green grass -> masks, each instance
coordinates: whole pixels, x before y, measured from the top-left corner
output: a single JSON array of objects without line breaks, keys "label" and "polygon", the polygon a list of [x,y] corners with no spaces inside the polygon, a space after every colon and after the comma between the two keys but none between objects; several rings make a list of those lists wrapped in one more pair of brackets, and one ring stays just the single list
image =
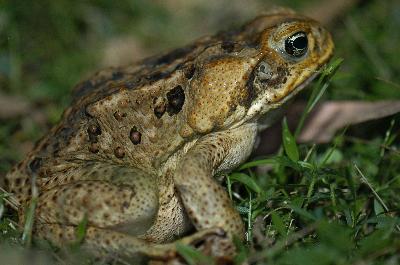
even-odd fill
[{"label": "green grass", "polygon": [[[393,132],[394,118],[390,123],[383,138],[370,142],[370,147],[362,146],[365,152],[360,153],[360,145],[356,143],[348,144],[345,130],[326,146],[298,146],[284,119],[282,135],[283,149],[278,155],[245,163],[228,177],[228,190],[231,195],[237,182],[236,193],[242,196],[237,201],[237,207],[247,224],[248,240],[240,259],[261,264],[396,264],[400,261],[400,220],[398,216],[398,198],[400,171],[398,164],[400,152],[387,146],[396,136]],[[314,101],[328,82],[317,82],[308,105],[312,106]],[[320,80],[329,80],[330,74],[340,63],[340,59],[333,62],[321,76]],[[272,166],[271,170],[262,175],[250,170],[255,167],[265,164]],[[244,185],[246,191],[241,191]]]},{"label": "green grass", "polygon": [[[224,183],[246,225],[247,242],[237,242],[239,253],[235,260],[238,265],[243,261],[258,264],[400,264],[400,258],[400,189],[399,114],[388,118],[349,127],[342,130],[327,144],[296,144],[294,138],[299,131],[290,131],[283,121],[283,145],[276,155],[254,158],[229,175]],[[110,39],[121,36],[133,36],[144,52],[150,54],[186,43],[198,36],[237,24],[256,13],[251,4],[270,6],[259,0],[249,1],[247,8],[221,4],[182,2],[178,9],[157,1],[120,1],[116,4],[109,1],[93,0],[72,4],[68,0],[31,2],[11,1],[0,1],[0,92],[25,99],[46,118],[38,119],[27,115],[0,121],[0,179],[31,148],[33,143],[55,123],[70,100],[70,89],[83,77],[100,68],[105,43]],[[348,11],[331,26],[336,45],[336,56],[344,59],[339,69],[334,75],[328,88],[324,87],[327,78],[313,84],[316,89],[309,89],[298,97],[309,99],[309,107],[319,100],[356,100],[371,101],[400,98],[400,62],[398,58],[400,43],[400,3],[395,0],[382,1],[370,0]],[[17,228],[16,212],[4,207],[4,195],[0,195],[0,258],[20,264],[26,263],[33,249],[37,255],[28,261],[39,264],[52,264],[65,255],[44,242],[34,240],[30,248],[28,241],[22,241],[22,231]],[[189,263],[195,264],[197,259],[212,264],[209,259],[184,246],[178,248]],[[91,264],[94,262],[75,254],[69,254],[69,264]],[[284,1],[289,6],[299,7],[308,1]],[[83,227],[78,234],[85,235]],[[263,166],[264,170],[257,170],[257,166]]]}]

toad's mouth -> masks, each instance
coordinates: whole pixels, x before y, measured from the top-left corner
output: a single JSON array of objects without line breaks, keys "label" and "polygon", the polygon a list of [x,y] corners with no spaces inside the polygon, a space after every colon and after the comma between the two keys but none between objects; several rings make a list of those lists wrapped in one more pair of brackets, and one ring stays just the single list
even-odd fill
[{"label": "toad's mouth", "polygon": [[281,105],[289,100],[294,96],[296,95],[311,83],[321,72],[322,71],[316,71],[303,81],[303,82],[291,89],[290,90],[286,95],[282,97],[277,101],[270,105],[272,110],[273,109],[274,109],[281,106]]},{"label": "toad's mouth", "polygon": [[254,104],[251,107],[247,112],[246,117],[239,122],[232,127],[237,127],[245,123],[258,121],[259,125],[259,129],[262,130],[268,127],[273,124],[276,119],[281,116],[279,110],[282,109],[283,105],[298,93],[310,84],[321,72],[320,70],[317,70],[313,73],[301,83],[296,86],[289,91],[286,95],[273,103],[269,102],[265,105],[265,98],[259,100]]}]

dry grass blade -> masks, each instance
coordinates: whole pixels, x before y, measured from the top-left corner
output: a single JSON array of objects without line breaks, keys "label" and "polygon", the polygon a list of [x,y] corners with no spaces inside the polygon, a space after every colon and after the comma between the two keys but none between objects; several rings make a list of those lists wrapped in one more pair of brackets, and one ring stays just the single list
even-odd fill
[{"label": "dry grass blade", "polygon": [[[370,189],[383,208],[384,208],[385,212],[389,212],[389,209],[385,202],[383,200],[375,190],[371,184],[356,164],[354,164],[354,166],[360,176],[361,179],[363,183],[365,183]],[[396,229],[400,232],[400,226],[398,225],[396,225]]]},{"label": "dry grass blade", "polygon": [[314,232],[317,226],[317,222],[309,226],[304,228],[297,232],[293,233],[287,238],[277,242],[276,244],[266,251],[258,253],[252,257],[249,258],[249,263],[253,263],[266,259],[271,258],[278,253],[283,249],[293,244],[302,238]]},{"label": "dry grass blade", "polygon": [[8,196],[10,194],[7,191],[0,187],[0,192],[6,194],[6,197],[5,195],[4,200],[9,206],[15,210],[19,210],[18,209],[20,205],[19,204],[12,195]]}]

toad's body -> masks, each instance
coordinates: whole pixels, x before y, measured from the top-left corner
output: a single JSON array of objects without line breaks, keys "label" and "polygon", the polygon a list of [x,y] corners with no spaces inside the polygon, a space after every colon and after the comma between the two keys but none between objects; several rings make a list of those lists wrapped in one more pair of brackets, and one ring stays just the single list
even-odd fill
[{"label": "toad's body", "polygon": [[35,234],[59,245],[75,237],[75,228],[86,215],[88,222],[85,244],[91,248],[130,255],[138,252],[154,256],[161,256],[174,244],[163,244],[180,238],[193,227],[198,231],[184,242],[190,242],[198,235],[217,229],[225,231],[229,239],[233,234],[243,238],[244,228],[240,216],[233,207],[225,191],[213,178],[216,173],[230,170],[246,159],[252,150],[258,130],[264,126],[270,111],[278,108],[305,85],[332,54],[333,44],[329,34],[316,22],[287,10],[258,17],[238,30],[200,39],[193,44],[124,68],[115,68],[102,71],[76,87],[72,105],[66,110],[60,123],[38,143],[28,157],[9,172],[6,178],[8,189],[23,207],[29,204],[31,197],[31,178],[39,189],[39,198],[36,210]]}]

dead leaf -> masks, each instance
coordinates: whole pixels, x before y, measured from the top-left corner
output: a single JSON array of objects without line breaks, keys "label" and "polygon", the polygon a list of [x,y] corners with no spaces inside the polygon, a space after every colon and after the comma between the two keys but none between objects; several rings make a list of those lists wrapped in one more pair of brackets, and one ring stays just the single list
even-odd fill
[{"label": "dead leaf", "polygon": [[[48,128],[48,117],[43,107],[39,108],[33,103],[28,101],[23,98],[17,96],[13,96],[7,95],[0,93],[0,120],[5,120],[18,118],[22,120],[27,119],[32,120],[36,124],[43,128]],[[27,146],[20,143],[21,150],[26,152],[26,149],[31,149],[31,146],[28,144]]]},{"label": "dead leaf", "polygon": [[[311,142],[316,143],[327,143],[332,139],[337,131],[346,126],[386,117],[400,112],[400,101],[378,101],[374,102],[352,101],[325,101],[316,106],[307,119],[304,127],[297,141],[301,143]],[[281,122],[276,122],[269,128],[261,132],[259,144],[253,154],[255,156],[261,156],[275,153],[279,148],[281,144]],[[289,105],[285,115],[288,119],[289,127],[292,131],[295,130],[301,115],[307,103],[303,101],[296,101]]]},{"label": "dead leaf", "polygon": [[1,120],[5,119],[9,119],[25,115],[30,111],[31,107],[30,103],[22,98],[14,96],[4,95],[6,94],[0,94],[0,118]]},{"label": "dead leaf", "polygon": [[143,47],[141,42],[135,38],[130,36],[121,36],[119,37],[111,38],[105,43],[103,51],[102,66],[107,67],[112,66],[116,66],[127,65],[133,63],[142,59],[149,55],[147,50]]},{"label": "dead leaf", "polygon": [[321,104],[313,111],[310,117],[309,117],[303,130],[298,138],[298,142],[304,142],[325,143],[330,141],[338,130],[348,125],[352,125],[389,116],[400,112],[400,101],[379,101],[373,102],[351,101],[329,101]]}]

